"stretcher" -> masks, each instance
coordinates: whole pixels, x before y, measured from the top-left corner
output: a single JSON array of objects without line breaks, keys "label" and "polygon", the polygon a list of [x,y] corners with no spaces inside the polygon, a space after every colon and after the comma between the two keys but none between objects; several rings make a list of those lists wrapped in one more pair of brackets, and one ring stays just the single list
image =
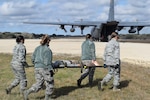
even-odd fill
[{"label": "stretcher", "polygon": [[[82,63],[83,62],[72,60],[58,60],[56,61],[52,61],[52,66],[54,70],[54,71],[58,71],[58,69],[63,68],[80,68],[81,70],[81,74],[83,70],[84,69],[92,67],[100,67],[101,68],[105,66],[101,66],[96,62],[94,62],[95,66],[87,66]],[[27,63],[25,67],[28,68],[29,67],[33,67],[35,65],[31,65],[29,66]]]},{"label": "stretcher", "polygon": [[82,62],[71,60],[57,60],[59,61],[54,61],[52,62],[52,66],[54,70],[61,68],[81,68],[81,74],[83,70],[84,69],[92,67],[102,67],[104,66],[100,66],[97,62],[93,63],[96,65],[94,66],[87,66],[82,63]]}]

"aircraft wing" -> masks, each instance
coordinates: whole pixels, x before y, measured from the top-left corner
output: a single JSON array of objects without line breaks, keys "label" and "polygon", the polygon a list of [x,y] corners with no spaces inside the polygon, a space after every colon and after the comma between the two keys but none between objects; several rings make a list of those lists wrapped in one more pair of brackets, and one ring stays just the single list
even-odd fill
[{"label": "aircraft wing", "polygon": [[[118,22],[118,26],[128,27],[135,26],[135,27],[138,26],[150,26],[150,22],[123,22],[115,21]],[[105,22],[97,21],[84,21],[81,23],[85,23],[88,24],[89,23],[93,25],[98,25],[102,23],[106,23],[106,20]],[[78,21],[77,20],[77,22],[78,22]]]},{"label": "aircraft wing", "polygon": [[[60,25],[60,28],[64,30],[66,33],[67,31],[65,28],[65,26],[71,26],[71,27],[70,31],[72,32],[76,31],[75,30],[74,26],[75,28],[76,26],[80,28],[81,30],[81,34],[83,34],[83,31],[85,27],[89,27],[91,26],[95,27],[100,28],[100,27],[103,23],[106,24],[113,23],[113,21],[111,22],[107,21],[103,22],[97,21],[77,21],[73,22],[23,22],[26,24],[35,24],[50,25]],[[150,27],[150,22],[121,22],[115,21],[117,24],[118,22],[117,26],[117,30],[119,31],[123,29],[123,27],[130,27],[129,31],[127,32],[131,33],[135,33],[137,29],[137,31],[139,35],[139,31],[144,27]]]},{"label": "aircraft wing", "polygon": [[119,22],[118,25],[117,29],[118,31],[122,30],[123,27],[129,27],[131,28],[127,31],[130,33],[135,33],[137,31],[139,35],[139,31],[142,29],[144,28],[142,27],[150,27],[150,22]]},{"label": "aircraft wing", "polygon": [[90,22],[92,23],[86,22],[23,22],[26,24],[36,24],[49,25],[60,25],[60,28],[64,30],[66,33],[67,31],[65,28],[65,26],[71,26],[71,27],[70,31],[73,32],[75,31],[75,27],[74,29],[75,26],[80,27],[81,31],[81,34],[83,34],[83,31],[85,27],[90,27],[91,26],[95,27],[99,25],[100,24],[94,23]]},{"label": "aircraft wing", "polygon": [[145,27],[146,26],[150,26],[150,22],[120,22],[119,21],[118,26],[129,27],[133,26],[138,27],[136,26],[141,26]]},{"label": "aircraft wing", "polygon": [[26,24],[39,24],[52,25],[62,25],[66,26],[64,25],[73,26],[83,26],[87,27],[92,26],[97,26],[97,24],[95,23],[81,22],[23,22]]}]

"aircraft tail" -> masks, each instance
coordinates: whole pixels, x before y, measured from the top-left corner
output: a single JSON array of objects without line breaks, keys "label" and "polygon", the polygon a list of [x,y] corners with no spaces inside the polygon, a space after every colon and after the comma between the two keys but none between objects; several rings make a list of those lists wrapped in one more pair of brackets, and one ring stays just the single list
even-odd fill
[{"label": "aircraft tail", "polygon": [[109,12],[108,21],[114,21],[114,0],[110,0],[110,5]]}]

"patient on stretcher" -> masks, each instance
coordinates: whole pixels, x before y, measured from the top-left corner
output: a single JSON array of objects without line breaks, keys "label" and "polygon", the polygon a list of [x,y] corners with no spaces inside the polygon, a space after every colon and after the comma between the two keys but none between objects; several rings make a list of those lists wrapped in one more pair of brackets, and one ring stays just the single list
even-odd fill
[{"label": "patient on stretcher", "polygon": [[[81,62],[74,60],[59,60],[55,61],[52,61],[52,67],[54,68],[58,68],[71,67],[78,67],[83,66]],[[93,64],[95,64],[95,66],[99,66],[99,63],[96,61],[92,61]]]},{"label": "patient on stretcher", "polygon": [[76,61],[71,60],[73,61],[69,60],[58,60],[56,61],[52,61],[52,67],[55,68],[67,67],[67,66],[71,67],[72,65],[72,67],[75,66],[80,66],[80,63]]}]

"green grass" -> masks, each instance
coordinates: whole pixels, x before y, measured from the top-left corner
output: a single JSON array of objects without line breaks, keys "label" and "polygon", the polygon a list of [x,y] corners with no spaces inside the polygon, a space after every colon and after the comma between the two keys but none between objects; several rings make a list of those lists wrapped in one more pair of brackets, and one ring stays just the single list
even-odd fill
[{"label": "green grass", "polygon": [[[141,66],[129,64],[129,63],[122,62],[121,75],[121,80],[120,85],[121,91],[119,92],[113,92],[111,88],[112,84],[112,80],[105,86],[105,90],[103,91],[98,91],[97,86],[98,81],[102,80],[102,79],[107,73],[107,69],[103,68],[96,68],[94,79],[93,87],[92,88],[88,87],[88,78],[84,79],[82,83],[83,88],[78,88],[76,84],[76,80],[80,77],[80,70],[79,68],[75,69],[76,68],[68,69],[58,69],[54,77],[55,81],[55,90],[53,96],[55,100],[150,100],[150,68],[145,68]],[[14,77],[13,73],[11,70],[10,63],[12,56],[11,54],[0,54],[0,100],[23,100],[23,96],[19,94],[19,86],[13,89],[10,95],[5,94],[5,88],[10,84]],[[35,68],[31,67],[30,68],[26,68],[26,72],[28,81],[28,86],[27,88],[31,87],[32,84],[35,83],[34,74],[34,69]],[[73,60],[80,60],[80,57],[67,54],[56,54],[58,55],[54,55],[54,60],[70,59]],[[43,100],[44,98],[44,94],[45,90],[43,89],[37,93],[33,93],[29,95],[29,99],[32,100]],[[27,62],[32,66],[31,62],[30,57],[31,59],[31,54],[27,54]],[[102,59],[98,58],[98,62],[102,65]]]}]

